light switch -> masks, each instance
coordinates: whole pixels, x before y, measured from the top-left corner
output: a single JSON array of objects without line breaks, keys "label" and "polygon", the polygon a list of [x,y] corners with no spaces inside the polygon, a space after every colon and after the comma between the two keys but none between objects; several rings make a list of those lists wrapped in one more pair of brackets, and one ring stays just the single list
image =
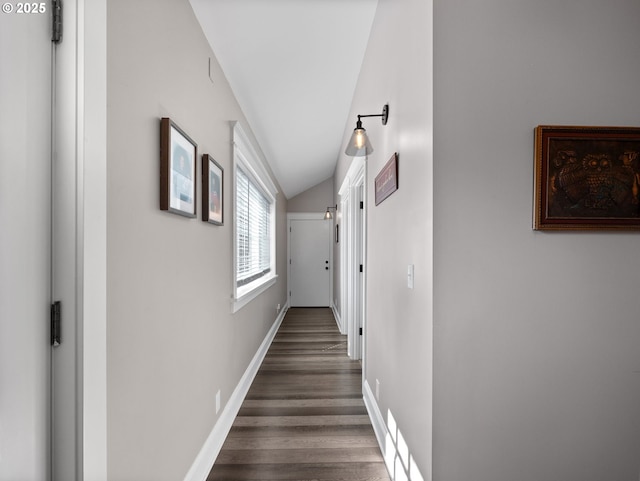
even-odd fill
[{"label": "light switch", "polygon": [[414,287],[414,265],[412,264],[408,266],[407,275],[407,285],[409,289],[413,289]]}]

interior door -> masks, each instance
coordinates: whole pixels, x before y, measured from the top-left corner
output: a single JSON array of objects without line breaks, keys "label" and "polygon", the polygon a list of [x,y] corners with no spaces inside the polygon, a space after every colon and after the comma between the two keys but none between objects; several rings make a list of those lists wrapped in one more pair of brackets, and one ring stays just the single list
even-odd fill
[{"label": "interior door", "polygon": [[50,269],[51,263],[51,88],[52,50],[49,12],[18,13],[17,9],[28,4],[4,3],[0,19],[0,178],[0,481],[50,479],[50,348],[49,328],[51,293]]},{"label": "interior door", "polygon": [[291,307],[329,307],[331,296],[331,272],[332,222],[324,220],[292,220],[290,222],[290,303]]}]

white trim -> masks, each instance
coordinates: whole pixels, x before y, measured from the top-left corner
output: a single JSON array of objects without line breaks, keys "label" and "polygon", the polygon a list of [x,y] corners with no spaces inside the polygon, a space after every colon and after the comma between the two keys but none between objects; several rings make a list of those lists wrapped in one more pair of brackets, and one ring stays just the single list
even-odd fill
[{"label": "white trim", "polygon": [[[342,211],[342,222],[343,226],[341,252],[341,313],[344,329],[348,337],[348,354],[351,359],[363,359],[363,376],[366,361],[365,354],[365,346],[366,334],[363,338],[359,333],[359,327],[365,328],[366,318],[366,274],[367,270],[366,245],[367,226],[366,221],[367,189],[366,180],[367,172],[365,158],[356,158],[352,163],[340,189],[340,204]],[[358,264],[364,264],[364,274],[359,273]],[[363,201],[364,209],[360,209],[359,201]],[[362,325],[357,321],[362,320]]]},{"label": "white trim", "polygon": [[259,279],[263,281],[262,284],[252,286],[252,289],[236,299],[232,299],[232,313],[235,313],[269,288],[275,284],[278,277],[279,276],[275,275],[270,277]]},{"label": "white trim", "polygon": [[[240,121],[232,121],[231,124],[233,127],[233,144],[239,148],[243,152],[245,152],[253,158],[247,162],[252,174],[262,183],[265,190],[275,197],[278,193],[277,188],[264,164],[263,155],[258,154],[258,149],[254,147],[253,143],[249,138],[241,124]],[[246,158],[242,160],[248,161]]]},{"label": "white trim", "polygon": [[[340,308],[342,327],[342,332],[348,336],[348,355],[353,359],[359,359],[364,356],[359,347],[359,334],[358,329],[355,325],[357,309],[362,308],[363,320],[365,315],[364,308],[348,301],[355,299],[354,283],[357,281],[356,276],[360,275],[356,270],[356,261],[355,256],[356,250],[356,220],[358,216],[358,185],[363,184],[363,200],[366,206],[367,191],[366,184],[366,157],[355,157],[351,163],[339,190],[339,202],[342,215],[341,245],[340,288]],[[366,265],[364,278],[362,306],[366,306]],[[366,240],[366,208],[363,215],[362,234]],[[366,243],[361,246],[363,254],[366,253]],[[363,263],[367,259],[362,259]]]},{"label": "white trim", "polygon": [[350,165],[350,166],[338,192],[339,196],[347,196],[350,188],[353,182],[353,178],[357,176],[360,171],[364,168],[365,162],[366,157],[355,157]]},{"label": "white trim", "polygon": [[388,433],[387,428],[373,393],[367,380],[365,380],[363,384],[363,399],[379,445],[384,458],[386,447],[386,440]]},{"label": "white trim", "polygon": [[348,328],[349,314],[347,310],[348,306],[348,293],[347,284],[348,274],[347,270],[348,260],[348,241],[350,234],[348,224],[349,215],[347,213],[349,206],[349,189],[344,193],[340,193],[340,210],[342,214],[342,224],[340,244],[340,270],[339,274],[340,278],[340,302],[341,324],[341,332],[344,336],[348,334]]},{"label": "white trim", "polygon": [[338,327],[342,335],[345,335],[345,332],[343,328],[342,320],[337,307],[334,300],[332,303],[331,308]]},{"label": "white trim", "polygon": [[229,433],[235,419],[270,346],[289,308],[288,302],[282,309],[232,394],[191,467],[185,476],[184,481],[205,481]]},{"label": "white trim", "polygon": [[[277,278],[277,250],[276,245],[277,241],[276,226],[277,222],[276,205],[278,191],[263,161],[263,157],[248,136],[239,121],[232,121],[233,133],[233,196],[234,200],[233,225],[233,276],[232,313],[235,313],[274,284]],[[238,204],[236,198],[237,193],[236,182],[239,168],[249,177],[251,182],[256,184],[263,193],[270,203],[270,260],[271,272],[266,276],[241,287],[237,287],[237,259],[236,255],[238,250],[236,226],[236,213],[235,208]]]},{"label": "white trim", "polygon": [[63,314],[66,327],[66,341],[55,351],[52,369],[58,385],[67,387],[53,393],[52,402],[56,407],[52,430],[55,445],[51,477],[55,479],[81,479],[87,481],[107,479],[107,297],[106,293],[107,249],[107,188],[106,184],[107,148],[106,1],[69,0],[65,5],[63,14],[66,24],[63,42],[55,46],[54,96],[55,102],[53,131],[56,161],[54,180],[54,221],[59,227],[55,238],[58,243],[53,252],[53,299],[63,301]]},{"label": "white trim", "polygon": [[[401,432],[394,419],[391,411],[387,411],[387,418],[386,423],[368,383],[366,379],[363,383],[363,399],[379,446],[384,459],[385,463],[390,479],[401,479],[413,481],[424,481],[424,478],[414,460],[411,451],[401,436]],[[426,480],[432,479],[430,471]]]},{"label": "white trim", "polygon": [[[349,248],[353,250],[353,260],[351,272],[351,280],[349,286],[349,298],[356,301],[352,303],[353,311],[352,322],[350,334],[353,338],[353,358],[363,360],[363,378],[366,371],[366,360],[364,355],[366,335],[359,334],[360,329],[365,330],[366,318],[366,281],[368,265],[366,255],[366,201],[367,197],[366,190],[366,163],[359,172],[353,182],[351,199],[351,221],[353,225],[352,230],[352,235]],[[357,265],[362,264],[364,272],[360,273]],[[361,201],[363,205],[362,210],[360,206]]]}]

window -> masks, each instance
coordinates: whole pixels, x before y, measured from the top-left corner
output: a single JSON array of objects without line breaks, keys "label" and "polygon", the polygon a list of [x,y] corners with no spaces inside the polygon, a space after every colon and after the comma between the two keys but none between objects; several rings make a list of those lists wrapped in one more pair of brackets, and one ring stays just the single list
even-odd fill
[{"label": "window", "polygon": [[236,234],[237,238],[236,269],[236,282],[238,287],[246,285],[266,275],[271,271],[270,256],[270,202],[260,190],[240,167],[236,174]]},{"label": "window", "polygon": [[234,313],[262,292],[275,283],[275,197],[277,191],[266,170],[241,127],[237,122],[234,127],[234,184],[235,188],[234,217],[235,234],[234,241]]}]

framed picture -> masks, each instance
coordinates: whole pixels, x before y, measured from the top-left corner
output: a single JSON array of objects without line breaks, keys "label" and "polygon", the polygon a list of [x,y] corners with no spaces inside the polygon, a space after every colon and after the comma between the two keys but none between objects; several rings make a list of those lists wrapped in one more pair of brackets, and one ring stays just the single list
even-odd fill
[{"label": "framed picture", "polygon": [[202,220],[217,225],[223,225],[223,168],[208,154],[203,154],[202,159]]},{"label": "framed picture", "polygon": [[382,169],[375,179],[375,205],[377,206],[398,189],[398,154],[395,152]]},{"label": "framed picture", "polygon": [[161,118],[160,153],[160,209],[188,217],[196,217],[196,178],[197,144],[169,118]]},{"label": "framed picture", "polygon": [[640,128],[606,127],[538,126],[535,130],[534,230],[629,230],[640,229]]}]

